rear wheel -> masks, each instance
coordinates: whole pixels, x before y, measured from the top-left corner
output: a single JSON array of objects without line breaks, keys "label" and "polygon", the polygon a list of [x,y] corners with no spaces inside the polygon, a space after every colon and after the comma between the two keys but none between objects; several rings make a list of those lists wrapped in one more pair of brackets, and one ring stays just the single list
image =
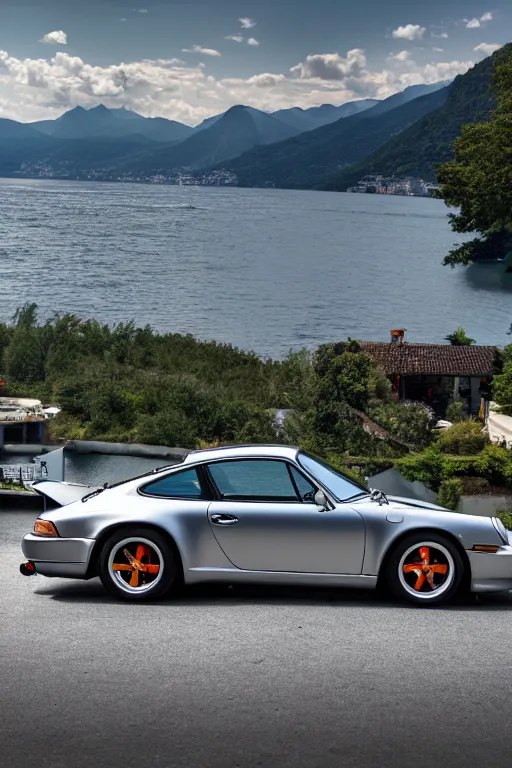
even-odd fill
[{"label": "rear wheel", "polygon": [[150,528],[141,528],[132,529],[128,528],[118,530],[106,541],[100,554],[99,567],[99,575],[104,586],[109,593],[122,600],[139,601],[161,598],[178,580],[180,572],[179,561],[177,555],[164,536]]},{"label": "rear wheel", "polygon": [[412,535],[401,541],[394,550],[388,562],[386,573],[387,583],[395,595],[417,605],[441,604],[449,601],[458,591],[464,575],[464,564],[456,546],[447,538],[440,535],[428,533]]}]

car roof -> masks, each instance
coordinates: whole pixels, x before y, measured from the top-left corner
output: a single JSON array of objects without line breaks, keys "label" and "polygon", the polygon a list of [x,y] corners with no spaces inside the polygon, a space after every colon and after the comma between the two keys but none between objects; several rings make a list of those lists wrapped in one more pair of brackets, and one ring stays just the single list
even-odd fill
[{"label": "car roof", "polygon": [[269,457],[274,458],[295,459],[298,451],[298,447],[286,445],[268,445],[240,445],[228,446],[192,451],[184,459],[183,464],[193,464],[224,459],[249,458],[264,458]]}]

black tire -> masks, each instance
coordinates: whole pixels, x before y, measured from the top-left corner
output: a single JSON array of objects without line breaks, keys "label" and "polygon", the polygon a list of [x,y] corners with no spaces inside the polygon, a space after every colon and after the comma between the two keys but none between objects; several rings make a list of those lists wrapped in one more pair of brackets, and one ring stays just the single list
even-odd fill
[{"label": "black tire", "polygon": [[[385,580],[391,591],[395,596],[410,603],[423,606],[438,605],[449,602],[458,592],[465,574],[465,568],[463,560],[456,545],[448,537],[428,532],[408,535],[398,543],[388,559],[385,571]],[[426,555],[428,549],[428,558],[422,560],[422,555]],[[443,573],[445,565],[448,569]]]},{"label": "black tire", "polygon": [[[120,600],[140,602],[161,598],[175,585],[180,585],[181,566],[178,553],[163,535],[153,529],[142,527],[128,527],[116,530],[105,543],[99,557],[99,576],[108,593]],[[153,568],[153,573],[145,573],[140,566]],[[144,552],[136,558],[141,547]],[[132,576],[138,583],[131,584]],[[139,571],[136,578],[134,574],[135,569]]]}]

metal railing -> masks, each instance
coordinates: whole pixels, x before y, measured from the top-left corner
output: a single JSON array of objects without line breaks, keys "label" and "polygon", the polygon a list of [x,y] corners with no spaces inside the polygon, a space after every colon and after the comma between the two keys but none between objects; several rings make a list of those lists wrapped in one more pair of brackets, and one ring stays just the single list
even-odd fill
[{"label": "metal railing", "polygon": [[43,479],[47,476],[46,465],[39,463],[16,465],[0,465],[0,480],[2,479],[7,482],[14,482],[22,485]]}]

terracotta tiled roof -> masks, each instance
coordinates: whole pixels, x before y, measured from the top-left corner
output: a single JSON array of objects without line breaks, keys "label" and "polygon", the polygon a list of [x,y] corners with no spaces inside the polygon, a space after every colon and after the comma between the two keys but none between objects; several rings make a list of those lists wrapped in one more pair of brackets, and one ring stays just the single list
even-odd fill
[{"label": "terracotta tiled roof", "polygon": [[458,346],[435,344],[372,342],[361,342],[362,349],[372,356],[384,369],[388,375],[436,375],[472,377],[492,375],[495,352],[495,348],[488,346]]}]

